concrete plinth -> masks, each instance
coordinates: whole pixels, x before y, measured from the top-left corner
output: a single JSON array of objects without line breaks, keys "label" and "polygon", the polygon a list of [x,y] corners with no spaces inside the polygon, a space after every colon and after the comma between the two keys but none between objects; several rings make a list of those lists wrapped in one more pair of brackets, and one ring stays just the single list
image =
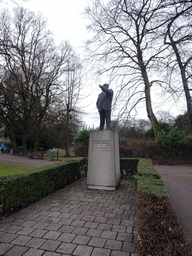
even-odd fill
[{"label": "concrete plinth", "polygon": [[96,131],[90,132],[89,140],[88,163],[87,185],[88,189],[116,190],[117,186],[119,185],[120,179],[120,173],[119,150],[119,146],[118,133],[114,131],[106,130],[101,131]]}]

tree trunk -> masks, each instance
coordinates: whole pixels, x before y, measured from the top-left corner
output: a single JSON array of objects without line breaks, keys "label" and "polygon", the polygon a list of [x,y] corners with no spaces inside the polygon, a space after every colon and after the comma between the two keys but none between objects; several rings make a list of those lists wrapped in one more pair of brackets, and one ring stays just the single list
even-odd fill
[{"label": "tree trunk", "polygon": [[23,154],[26,155],[27,155],[27,135],[25,131],[23,133]]},{"label": "tree trunk", "polygon": [[183,86],[185,93],[186,100],[187,106],[188,115],[190,123],[191,128],[192,130],[192,97],[191,97],[187,81],[185,71],[183,67],[181,70],[181,74],[183,85]]},{"label": "tree trunk", "polygon": [[192,130],[192,96],[191,98],[189,87],[187,81],[185,70],[185,66],[182,61],[178,50],[177,47],[177,45],[173,38],[172,38],[170,30],[172,22],[168,25],[168,29],[167,32],[170,42],[169,44],[171,45],[175,54],[177,61],[178,64],[181,72],[181,77],[183,85],[183,90],[184,88],[185,95],[187,106],[187,111],[191,127]]},{"label": "tree trunk", "polygon": [[153,112],[151,100],[150,84],[149,81],[146,69],[143,61],[142,52],[138,46],[138,60],[139,66],[141,70],[142,75],[145,86],[145,97],[146,107],[147,113],[152,125],[155,137],[156,139],[158,134],[158,133],[160,129],[157,119],[154,113]]},{"label": "tree trunk", "polygon": [[35,128],[34,126],[35,132],[35,137],[34,148],[34,152],[38,152],[39,146],[39,142],[41,127],[41,120],[36,122],[38,123],[37,124]]},{"label": "tree trunk", "polygon": [[11,124],[10,131],[11,135],[11,139],[14,151],[17,152],[18,152],[18,150],[16,140],[15,133],[12,125]]},{"label": "tree trunk", "polygon": [[160,129],[157,119],[154,114],[152,109],[151,98],[150,87],[149,82],[147,77],[147,81],[144,80],[145,84],[145,91],[146,105],[147,113],[150,120],[151,121],[154,132],[155,138],[157,138],[158,133],[160,130]]},{"label": "tree trunk", "polygon": [[186,76],[185,67],[182,62],[179,52],[177,48],[177,46],[172,37],[170,33],[170,26],[168,26],[168,34],[170,42],[176,56],[177,62],[179,66],[181,74],[181,77],[185,94],[186,101],[187,105],[187,110],[190,123],[192,130],[192,98],[190,94],[190,93]]},{"label": "tree trunk", "polygon": [[34,147],[34,152],[38,152],[39,140],[39,133],[38,133],[35,138]]},{"label": "tree trunk", "polygon": [[65,152],[65,156],[70,156],[69,149],[69,103],[67,103],[67,119],[66,134],[66,143]]}]

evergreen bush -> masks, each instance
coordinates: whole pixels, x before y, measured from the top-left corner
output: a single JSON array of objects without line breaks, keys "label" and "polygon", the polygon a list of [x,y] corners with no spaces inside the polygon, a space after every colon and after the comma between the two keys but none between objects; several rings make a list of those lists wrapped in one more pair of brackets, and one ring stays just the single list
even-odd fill
[{"label": "evergreen bush", "polygon": [[90,130],[86,129],[83,128],[77,135],[76,137],[75,135],[74,142],[74,143],[76,147],[80,144],[88,144],[89,140],[89,134]]},{"label": "evergreen bush", "polygon": [[185,141],[185,135],[181,130],[180,132],[177,128],[173,128],[167,135],[165,131],[161,131],[158,133],[157,140],[158,144],[162,146],[164,148],[179,148],[183,146]]}]

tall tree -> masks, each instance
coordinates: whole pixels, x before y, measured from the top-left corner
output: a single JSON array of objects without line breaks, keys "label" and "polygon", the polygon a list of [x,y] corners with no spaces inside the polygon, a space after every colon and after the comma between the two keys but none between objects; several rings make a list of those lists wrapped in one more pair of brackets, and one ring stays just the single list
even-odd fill
[{"label": "tall tree", "polygon": [[[146,108],[148,116],[152,124],[153,129],[156,137],[159,129],[158,121],[153,111],[151,93],[151,89],[155,90],[155,85],[165,82],[159,78],[159,71],[156,62],[158,58],[163,57],[163,52],[167,46],[160,43],[157,34],[159,24],[157,18],[161,10],[163,1],[159,0],[154,1],[148,0],[115,0],[109,1],[105,6],[100,0],[96,0],[92,5],[86,9],[86,12],[91,21],[89,29],[94,34],[93,39],[88,42],[89,51],[92,51],[92,56],[99,64],[99,73],[109,72],[112,78],[121,87],[117,94],[117,101],[119,97],[121,102],[124,100],[125,104],[122,109],[123,113],[128,110],[128,106],[130,111],[141,101],[145,100]],[[124,94],[124,99],[122,98]]]},{"label": "tall tree", "polygon": [[65,155],[68,156],[70,155],[69,149],[70,131],[70,129],[72,133],[72,128],[70,124],[71,120],[75,118],[76,114],[78,113],[77,108],[77,101],[79,100],[79,96],[81,87],[81,71],[82,67],[78,58],[76,54],[74,52],[71,56],[70,60],[68,61],[68,65],[66,70],[65,71],[63,76],[63,80],[65,91],[64,95],[65,99],[66,111],[66,127],[65,132],[66,130],[65,150]]},{"label": "tall tree", "polygon": [[192,52],[191,48],[192,44],[192,29],[191,25],[192,19],[192,1],[176,1],[173,6],[169,10],[169,14],[171,10],[172,17],[168,23],[164,39],[165,44],[170,46],[174,55],[169,59],[172,60],[168,63],[169,71],[171,72],[172,76],[177,75],[174,71],[178,71],[177,66],[180,71],[181,79],[186,100],[187,106],[188,115],[191,125],[192,130],[192,89],[191,82],[192,74],[191,76],[192,68]]},{"label": "tall tree", "polygon": [[[36,146],[38,145],[39,129],[42,119],[46,114],[49,106],[53,103],[55,98],[61,91],[59,79],[66,68],[66,66],[70,57],[70,47],[68,43],[64,43],[59,47],[55,46],[52,35],[47,28],[46,21],[40,16],[36,16],[34,13],[22,8],[16,8],[13,19],[9,14],[4,14],[1,20],[0,35],[3,45],[2,47],[5,54],[1,55],[1,61],[3,69],[4,78],[2,80],[0,88],[1,99],[0,104],[0,114],[10,126],[16,122],[20,125],[22,132],[23,149],[25,154],[27,149],[27,138],[33,128],[36,130]],[[14,104],[10,104],[9,100],[6,100],[6,95],[13,95],[14,100]],[[4,22],[10,19],[10,24]],[[14,116],[9,114],[14,112]]]}]

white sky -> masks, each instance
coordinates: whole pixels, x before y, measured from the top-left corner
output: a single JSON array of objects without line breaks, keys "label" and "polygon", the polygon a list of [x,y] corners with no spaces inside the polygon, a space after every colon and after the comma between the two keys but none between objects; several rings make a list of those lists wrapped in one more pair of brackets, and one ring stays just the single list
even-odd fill
[{"label": "white sky", "polygon": [[[47,18],[48,22],[49,29],[53,32],[55,38],[56,44],[66,39],[70,43],[78,54],[83,57],[83,47],[84,43],[88,38],[88,34],[86,28],[86,23],[88,23],[83,14],[85,8],[91,0],[53,0],[55,1],[47,0],[29,0],[25,2],[21,0],[15,0],[16,2],[20,2],[24,7],[28,9],[36,12],[40,12]],[[97,81],[93,78],[88,77],[88,83],[86,87],[85,95],[89,94],[89,97],[82,100],[81,105],[83,109],[88,114],[83,116],[83,120],[86,122],[87,126],[96,128],[99,124],[99,116],[96,108],[96,104],[97,96],[100,92],[98,84],[102,84],[107,82],[104,77],[100,77],[99,81]],[[142,108],[138,109],[139,114],[137,118],[148,119],[146,113],[145,106]],[[184,104],[179,111],[177,108],[170,109],[170,113],[175,116],[183,112],[185,105]],[[17,6],[9,1],[12,0],[2,0],[10,4],[5,4],[6,8],[10,8]],[[169,111],[168,107],[164,109],[160,107],[158,110]],[[112,88],[114,91],[115,93],[115,88]],[[113,120],[113,114],[112,117]]]},{"label": "white sky", "polygon": [[68,40],[74,47],[78,47],[83,44],[86,34],[86,29],[85,20],[82,14],[84,11],[84,7],[88,4],[89,0],[56,0],[52,1],[46,0],[30,0],[23,4],[24,7],[36,12],[40,12],[44,14],[45,17],[47,17],[50,30],[52,30],[54,34],[57,43],[62,40]]}]

